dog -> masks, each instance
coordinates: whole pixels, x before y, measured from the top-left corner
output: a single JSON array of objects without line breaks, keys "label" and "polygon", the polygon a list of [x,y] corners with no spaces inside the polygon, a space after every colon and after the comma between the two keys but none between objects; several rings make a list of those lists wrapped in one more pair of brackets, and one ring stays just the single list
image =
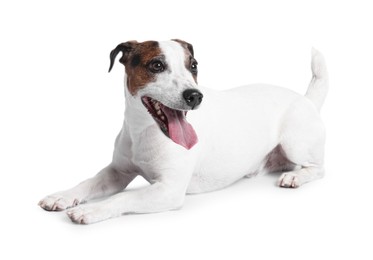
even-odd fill
[{"label": "dog", "polygon": [[[113,67],[117,55],[121,53],[120,62],[125,66],[125,119],[121,130],[116,139],[112,162],[95,176],[70,189],[47,196],[38,203],[42,208],[49,211],[61,211],[67,209],[67,215],[75,223],[88,224],[130,213],[150,213],[178,209],[182,207],[185,195],[212,191],[224,188],[242,178],[270,172],[283,172],[278,181],[279,187],[296,188],[303,184],[322,177],[324,173],[324,155],[325,129],[319,114],[328,90],[328,77],[325,61],[320,51],[312,50],[312,78],[305,96],[284,88],[268,85],[260,84],[219,91],[197,86],[198,65],[192,45],[182,40],[176,39],[168,41],[130,41],[119,44],[110,54],[110,72]],[[124,190],[136,176],[141,176],[151,184],[135,190]],[[103,197],[107,198],[86,205],[85,202]]]}]

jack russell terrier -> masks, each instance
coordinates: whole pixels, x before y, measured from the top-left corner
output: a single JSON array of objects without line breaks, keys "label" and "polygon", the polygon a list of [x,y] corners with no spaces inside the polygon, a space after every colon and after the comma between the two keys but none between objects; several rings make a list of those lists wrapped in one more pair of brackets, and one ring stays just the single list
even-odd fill
[{"label": "jack russell terrier", "polygon": [[[325,131],[319,112],[328,91],[328,77],[325,62],[321,52],[312,50],[312,70],[313,76],[305,97],[287,89],[263,84],[246,86],[223,91],[217,91],[197,86],[198,69],[192,45],[182,40],[172,40],[163,42],[151,41],[142,42],[130,41],[119,44],[110,54],[110,71],[118,54],[123,54],[119,60],[125,66],[125,118],[122,129],[116,139],[112,162],[95,176],[70,189],[47,196],[38,203],[42,208],[49,211],[59,211],[68,209],[67,214],[74,223],[88,224],[130,213],[150,213],[178,209],[182,206],[186,194],[208,192],[224,188],[244,177],[249,177],[268,172],[283,172],[278,181],[279,187],[296,188],[305,183],[320,178],[324,175],[324,153]],[[146,187],[134,190],[124,191],[128,184],[139,174],[151,184]],[[106,199],[83,205],[86,201],[106,197]]]}]

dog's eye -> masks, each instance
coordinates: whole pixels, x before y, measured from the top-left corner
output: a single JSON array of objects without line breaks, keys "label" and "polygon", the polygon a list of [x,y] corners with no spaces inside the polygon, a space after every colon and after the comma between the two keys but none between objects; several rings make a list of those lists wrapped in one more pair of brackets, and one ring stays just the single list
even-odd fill
[{"label": "dog's eye", "polygon": [[198,65],[197,61],[192,61],[191,66],[191,68],[190,69],[193,74],[197,74],[198,70],[197,64]]},{"label": "dog's eye", "polygon": [[153,61],[148,65],[149,70],[154,73],[159,73],[164,71],[165,69],[165,65],[161,62],[163,61],[157,60]]}]

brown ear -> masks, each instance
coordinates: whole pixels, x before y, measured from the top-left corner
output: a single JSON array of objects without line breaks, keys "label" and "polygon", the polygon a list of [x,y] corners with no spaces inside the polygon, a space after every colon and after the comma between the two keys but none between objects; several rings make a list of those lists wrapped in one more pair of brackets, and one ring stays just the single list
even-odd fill
[{"label": "brown ear", "polygon": [[135,47],[138,43],[137,41],[127,41],[129,42],[122,43],[118,45],[117,46],[114,50],[111,51],[110,56],[110,62],[109,73],[113,67],[115,60],[116,56],[120,53],[118,52],[122,52],[122,57],[118,60],[123,64],[125,64],[126,60],[127,61],[129,54]]},{"label": "brown ear", "polygon": [[177,42],[183,46],[184,48],[188,49],[192,56],[194,57],[194,52],[192,44],[189,43],[185,41],[178,39],[172,39],[172,40]]}]

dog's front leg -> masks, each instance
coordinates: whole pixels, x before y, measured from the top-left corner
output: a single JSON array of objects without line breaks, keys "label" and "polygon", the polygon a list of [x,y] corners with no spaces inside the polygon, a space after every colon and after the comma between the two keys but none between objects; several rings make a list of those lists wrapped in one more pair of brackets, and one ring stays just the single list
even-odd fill
[{"label": "dog's front leg", "polygon": [[185,195],[185,190],[182,191],[178,190],[168,184],[160,182],[158,182],[146,187],[138,190],[126,191],[117,194],[103,201],[79,206],[71,209],[67,211],[67,214],[73,222],[81,224],[89,224],[105,220],[110,218],[117,217],[124,214],[135,213],[150,213],[166,211],[180,208],[183,203]]},{"label": "dog's front leg", "polygon": [[102,201],[78,206],[67,211],[67,214],[73,222],[83,224],[88,224],[119,216],[124,214],[135,213],[150,213],[159,212],[181,208],[185,197],[186,191],[192,171],[189,169],[177,169],[176,168],[164,170],[151,185],[146,187],[135,190],[124,191],[114,195]]},{"label": "dog's front leg", "polygon": [[120,172],[116,170],[110,165],[101,170],[95,177],[86,180],[74,187],[70,189],[52,194],[44,198],[39,202],[39,206],[46,210],[51,211],[60,211],[75,206],[88,200],[98,198],[116,193],[121,191],[135,178],[137,174],[129,173],[129,174]]}]

